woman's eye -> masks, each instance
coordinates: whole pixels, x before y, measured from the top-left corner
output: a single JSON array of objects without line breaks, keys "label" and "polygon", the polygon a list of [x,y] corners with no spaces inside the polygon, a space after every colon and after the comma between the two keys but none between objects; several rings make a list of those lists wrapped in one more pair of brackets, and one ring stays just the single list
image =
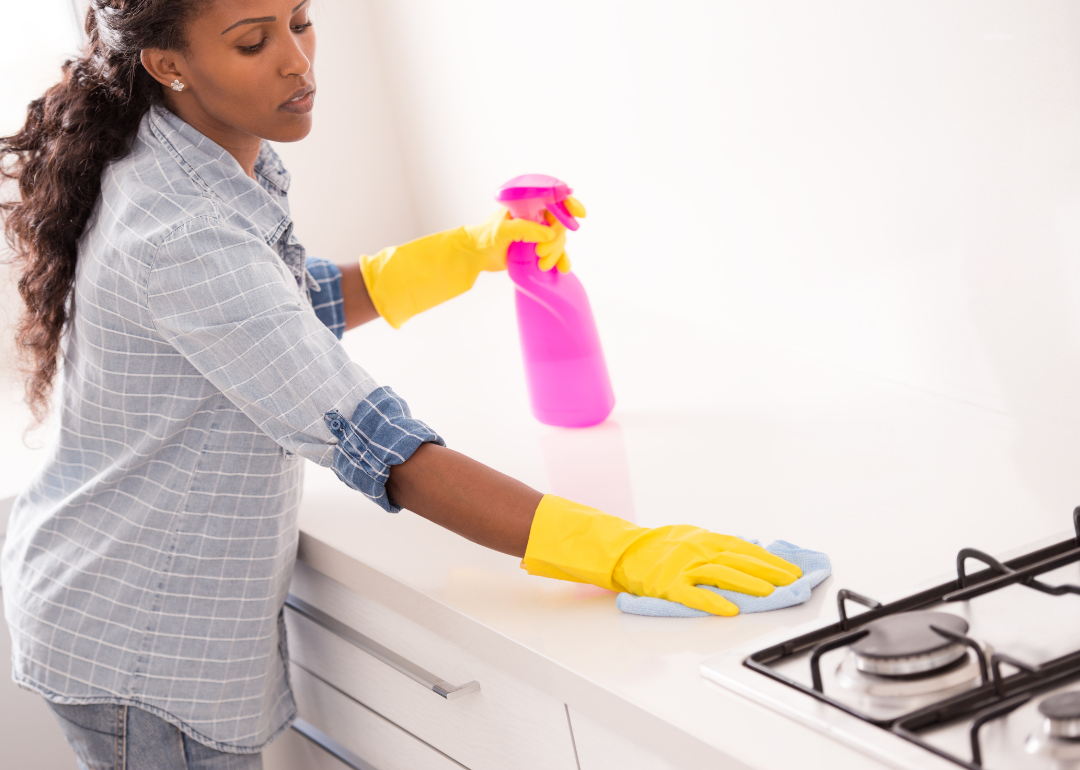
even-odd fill
[{"label": "woman's eye", "polygon": [[[238,49],[245,54],[253,54],[261,50],[269,39],[269,37],[264,37],[260,42],[249,46],[238,46]],[[291,28],[294,33],[301,34],[307,29],[313,26],[313,22],[309,21],[302,24],[291,25]]]},{"label": "woman's eye", "polygon": [[259,43],[249,46],[240,46],[238,47],[240,51],[250,54],[258,52],[264,45],[268,39],[268,37],[264,37]]}]

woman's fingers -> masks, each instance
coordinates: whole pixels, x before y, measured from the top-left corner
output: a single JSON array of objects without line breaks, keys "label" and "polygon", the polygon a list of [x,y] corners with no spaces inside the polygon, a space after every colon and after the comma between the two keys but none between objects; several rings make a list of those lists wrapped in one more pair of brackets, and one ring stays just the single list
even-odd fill
[{"label": "woman's fingers", "polygon": [[802,570],[796,565],[782,558],[771,553],[764,548],[736,537],[721,535],[713,533],[713,546],[720,552],[725,551],[750,556],[793,574],[797,578],[802,577]]},{"label": "woman's fingers", "polygon": [[499,236],[507,242],[522,241],[540,244],[551,242],[559,236],[555,228],[525,219],[508,219],[499,224]]},{"label": "woman's fingers", "polygon": [[796,579],[801,578],[803,573],[801,568],[794,564],[759,547],[753,546],[756,550],[748,552],[741,552],[745,555],[750,556],[794,575]]},{"label": "woman's fingers", "polygon": [[774,585],[765,580],[746,573],[738,569],[721,564],[704,564],[683,573],[683,578],[689,581],[692,585],[703,584],[756,596],[768,596],[774,591]]},{"label": "woman's fingers", "polygon": [[753,556],[729,552],[725,552],[716,556],[711,560],[715,564],[723,565],[763,580],[777,586],[786,586],[796,581],[798,577],[789,571]]},{"label": "woman's fingers", "polygon": [[697,588],[690,584],[669,592],[668,598],[689,607],[716,615],[727,616],[733,616],[739,613],[738,606],[721,596],[705,589]]},{"label": "woman's fingers", "polygon": [[[554,267],[564,274],[570,271],[570,261],[565,251],[559,253],[551,253],[546,256],[541,257],[538,263],[540,270],[545,272],[550,270]],[[538,255],[541,247],[537,246]]]},{"label": "woman's fingers", "polygon": [[570,270],[570,262],[565,250],[560,253],[553,253],[541,258],[538,263],[540,270],[545,272],[550,270],[554,267],[564,274]]},{"label": "woman's fingers", "polygon": [[556,232],[556,237],[550,241],[536,246],[536,252],[540,259],[538,265],[541,271],[547,272],[556,266],[560,272],[565,273],[569,270],[569,260],[565,253],[566,233],[566,228],[548,212],[544,211],[544,216],[550,228]]},{"label": "woman's fingers", "polygon": [[574,197],[570,196],[564,200],[564,204],[571,215],[577,218],[584,218],[586,215],[585,207]]},{"label": "woman's fingers", "polygon": [[566,235],[566,229],[560,225],[557,227],[550,228],[555,231],[555,236],[550,241],[536,244],[536,252],[538,256],[542,258],[554,256],[557,257],[565,251]]}]

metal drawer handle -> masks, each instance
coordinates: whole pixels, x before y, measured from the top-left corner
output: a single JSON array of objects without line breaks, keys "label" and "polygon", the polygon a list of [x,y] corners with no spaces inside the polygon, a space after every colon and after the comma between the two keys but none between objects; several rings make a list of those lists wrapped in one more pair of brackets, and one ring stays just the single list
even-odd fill
[{"label": "metal drawer handle", "polygon": [[480,683],[474,680],[460,686],[452,685],[334,618],[293,595],[289,594],[284,605],[302,616],[318,624],[368,654],[378,659],[449,701],[480,691]]},{"label": "metal drawer handle", "polygon": [[329,736],[303,719],[297,718],[290,727],[324,751],[330,754],[353,770],[378,770]]}]

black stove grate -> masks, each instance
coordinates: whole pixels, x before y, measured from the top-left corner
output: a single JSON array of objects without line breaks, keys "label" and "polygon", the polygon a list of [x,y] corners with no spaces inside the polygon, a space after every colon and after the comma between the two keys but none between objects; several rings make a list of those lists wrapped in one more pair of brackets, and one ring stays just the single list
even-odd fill
[{"label": "black stove grate", "polygon": [[[1080,593],[1080,587],[1074,585],[1048,586],[1036,576],[1080,560],[1080,506],[1073,511],[1075,537],[1005,562],[972,548],[962,549],[957,556],[957,579],[885,605],[844,588],[837,593],[838,622],[754,653],[743,661],[745,666],[867,722],[877,726],[970,770],[982,770],[982,755],[979,743],[980,727],[1015,710],[1029,701],[1038,690],[1080,678],[1080,650],[1036,666],[996,651],[988,658],[982,647],[969,637],[933,627],[941,635],[972,648],[980,665],[980,684],[975,688],[913,712],[890,719],[875,718],[826,694],[821,683],[820,660],[824,653],[852,644],[870,633],[864,626],[876,619],[898,613],[922,609],[939,602],[955,602],[970,599],[1005,586],[1018,583],[1055,596]],[[970,736],[972,758],[964,759],[927,742],[918,733],[961,717],[973,719]],[[811,687],[794,680],[770,667],[774,664],[806,651],[810,651]],[[866,606],[868,611],[849,618],[846,605],[850,601]],[[965,566],[971,558],[984,563],[986,568],[970,575]],[[1017,669],[1013,675],[1003,675],[1002,664]]]}]

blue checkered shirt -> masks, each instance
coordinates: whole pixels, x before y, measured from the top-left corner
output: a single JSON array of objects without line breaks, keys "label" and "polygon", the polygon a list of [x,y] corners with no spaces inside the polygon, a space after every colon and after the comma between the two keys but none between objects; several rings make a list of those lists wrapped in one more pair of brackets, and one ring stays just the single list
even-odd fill
[{"label": "blue checkered shirt", "polygon": [[256,752],[288,725],[296,712],[286,675],[282,610],[294,564],[304,459],[333,468],[342,481],[393,512],[384,488],[390,466],[405,461],[422,442],[443,442],[427,425],[411,417],[406,403],[352,362],[338,341],[344,326],[339,271],[329,262],[308,258],[294,234],[286,196],[289,178],[275,152],[264,142],[253,181],[227,152],[162,107],[145,116],[130,154],[105,170],[98,207],[80,244],[72,319],[64,344],[59,429],[44,466],[16,500],[0,564],[15,680],[58,704],[125,703],[152,711],[212,748],[237,753]]}]

